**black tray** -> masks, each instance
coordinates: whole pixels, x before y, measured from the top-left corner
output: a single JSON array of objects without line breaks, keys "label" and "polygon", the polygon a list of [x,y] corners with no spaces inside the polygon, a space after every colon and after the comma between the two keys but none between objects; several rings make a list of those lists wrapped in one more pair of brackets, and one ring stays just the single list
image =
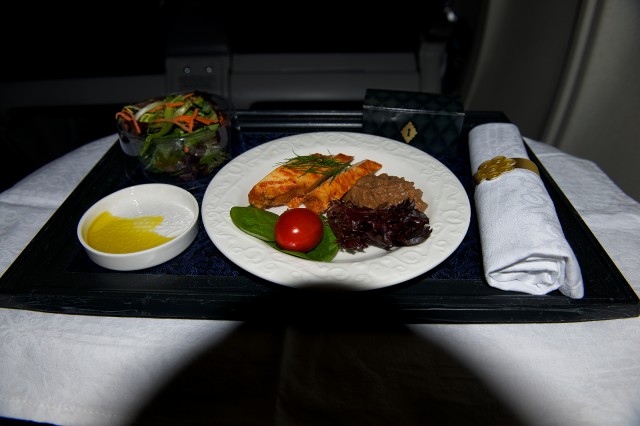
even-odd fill
[{"label": "black tray", "polygon": [[[75,230],[79,219],[87,208],[104,196],[126,186],[144,182],[146,177],[136,169],[135,159],[124,156],[116,142],[73,192],[0,279],[0,307],[70,314],[259,321],[305,321],[431,323],[437,322],[452,323],[572,322],[634,317],[640,315],[640,304],[637,296],[588,228],[532,152],[530,156],[539,166],[543,180],[554,202],[566,236],[581,265],[585,287],[585,298],[572,300],[556,291],[543,296],[501,291],[488,286],[482,276],[481,255],[473,201],[471,226],[460,247],[444,262],[433,270],[407,282],[382,289],[361,292],[331,293],[288,288],[264,281],[237,267],[220,254],[201,227],[196,241],[185,253],[162,265],[142,271],[116,272],[101,268],[90,261],[77,241]],[[238,114],[240,130],[234,155],[264,142],[290,134],[314,131],[360,131],[362,116],[360,112],[321,111],[311,112],[258,112],[242,111]],[[452,169],[472,196],[466,134],[476,125],[488,122],[508,122],[507,117],[498,112],[467,112],[457,157],[440,159]],[[200,201],[207,183],[201,183],[187,187]],[[186,273],[184,266],[188,261],[192,267]]]}]

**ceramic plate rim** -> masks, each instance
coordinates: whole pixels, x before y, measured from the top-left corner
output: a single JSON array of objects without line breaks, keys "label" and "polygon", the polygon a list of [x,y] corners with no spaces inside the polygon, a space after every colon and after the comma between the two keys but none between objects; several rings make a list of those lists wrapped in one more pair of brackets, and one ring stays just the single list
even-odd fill
[{"label": "ceramic plate rim", "polygon": [[[456,176],[441,162],[425,152],[406,144],[380,136],[351,132],[311,132],[282,137],[250,149],[230,161],[213,177],[204,194],[201,207],[201,217],[208,236],[224,256],[243,269],[268,281],[290,287],[347,290],[366,290],[382,288],[406,281],[427,272],[449,257],[462,242],[470,224],[471,209],[469,199],[464,188]],[[248,206],[247,194],[253,185],[274,168],[275,164],[293,156],[316,152],[337,154],[338,151],[355,156],[354,163],[367,157],[384,165],[378,173],[386,172],[414,181],[416,187],[423,190],[425,200],[429,205],[427,211],[433,231],[428,240],[414,247],[401,247],[389,252],[373,247],[368,248],[363,255],[354,257],[341,252],[332,262],[317,262],[299,258],[282,253],[237,228],[228,215],[232,206]],[[284,209],[274,209],[278,214]]]}]

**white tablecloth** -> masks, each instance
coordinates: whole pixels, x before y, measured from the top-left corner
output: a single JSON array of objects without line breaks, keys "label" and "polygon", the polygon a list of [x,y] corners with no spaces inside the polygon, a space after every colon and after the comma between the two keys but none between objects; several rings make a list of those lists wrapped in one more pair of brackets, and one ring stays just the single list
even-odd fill
[{"label": "white tablecloth", "polygon": [[[591,322],[548,324],[435,324],[381,327],[320,327],[278,326],[222,321],[100,317],[52,314],[0,308],[0,416],[69,425],[107,425],[136,424],[184,424],[189,417],[201,420],[194,424],[277,424],[281,425],[374,424],[510,424],[539,425],[640,425],[640,318]],[[563,153],[543,143],[527,140],[636,291],[640,293],[640,205],[621,192],[595,164]],[[0,195],[0,271],[4,271],[116,138],[112,135],[81,147],[36,172]]]}]

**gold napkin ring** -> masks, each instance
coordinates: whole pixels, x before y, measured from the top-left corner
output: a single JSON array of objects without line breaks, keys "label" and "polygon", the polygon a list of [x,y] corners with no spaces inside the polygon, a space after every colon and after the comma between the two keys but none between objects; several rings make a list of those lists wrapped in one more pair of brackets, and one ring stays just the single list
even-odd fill
[{"label": "gold napkin ring", "polygon": [[538,168],[534,162],[528,159],[522,158],[507,158],[503,156],[497,156],[480,164],[477,171],[473,176],[474,181],[476,185],[480,184],[483,180],[493,180],[499,177],[503,174],[515,170],[516,168],[525,169],[540,175]]}]

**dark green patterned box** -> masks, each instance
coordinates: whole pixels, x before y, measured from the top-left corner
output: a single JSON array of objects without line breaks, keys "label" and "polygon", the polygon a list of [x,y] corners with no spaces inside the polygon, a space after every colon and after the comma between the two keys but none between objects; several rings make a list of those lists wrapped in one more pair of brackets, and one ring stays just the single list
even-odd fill
[{"label": "dark green patterned box", "polygon": [[385,137],[409,144],[434,156],[447,155],[454,155],[457,148],[456,140],[460,134],[464,120],[464,108],[461,99],[457,96],[418,92],[372,89],[367,89],[363,106],[363,132]]}]

